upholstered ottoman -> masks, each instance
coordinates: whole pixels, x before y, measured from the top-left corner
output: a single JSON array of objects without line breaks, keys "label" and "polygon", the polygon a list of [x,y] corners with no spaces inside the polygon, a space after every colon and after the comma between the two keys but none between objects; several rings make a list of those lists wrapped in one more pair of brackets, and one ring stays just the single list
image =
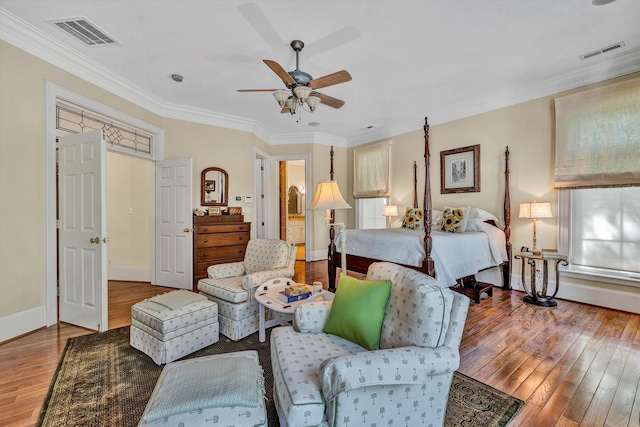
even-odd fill
[{"label": "upholstered ottoman", "polygon": [[130,345],[151,357],[155,363],[159,365],[171,362],[219,341],[218,309],[216,303],[210,301],[204,296],[184,290],[165,293],[137,303],[132,306],[132,325],[130,329]]},{"label": "upholstered ottoman", "polygon": [[157,424],[171,426],[192,426],[215,425],[240,427],[245,426],[267,426],[267,417],[264,401],[264,384],[263,371],[256,351],[246,351],[201,357],[170,363],[164,367],[138,425],[145,426]]}]

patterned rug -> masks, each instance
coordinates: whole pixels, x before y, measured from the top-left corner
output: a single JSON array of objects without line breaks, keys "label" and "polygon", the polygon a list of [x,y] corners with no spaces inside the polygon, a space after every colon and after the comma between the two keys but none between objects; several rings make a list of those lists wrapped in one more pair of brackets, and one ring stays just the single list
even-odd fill
[{"label": "patterned rug", "polygon": [[[136,426],[162,370],[148,356],[129,346],[129,328],[125,327],[106,332],[72,338],[68,340],[39,416],[37,426]],[[476,427],[499,427],[506,426],[523,405],[522,401],[462,374],[455,372],[445,418],[445,426]],[[256,333],[235,343],[221,335],[218,343],[192,354],[187,358],[253,349],[257,351],[264,371],[269,426],[275,427],[279,424],[272,396],[272,375],[269,340],[261,344]]]}]

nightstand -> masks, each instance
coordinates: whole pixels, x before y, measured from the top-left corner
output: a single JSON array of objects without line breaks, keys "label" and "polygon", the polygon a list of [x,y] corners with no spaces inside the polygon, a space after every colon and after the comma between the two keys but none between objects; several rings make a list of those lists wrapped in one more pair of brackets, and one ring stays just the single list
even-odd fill
[{"label": "nightstand", "polygon": [[[513,258],[521,260],[521,276],[522,284],[528,294],[523,297],[523,301],[532,304],[545,307],[552,307],[557,306],[557,302],[553,299],[557,294],[559,287],[559,273],[558,264],[568,265],[567,256],[559,254],[556,250],[544,250],[540,252],[516,252]],[[555,276],[555,289],[552,295],[548,295],[548,266],[550,260],[554,264]],[[538,289],[536,281],[536,267],[538,262],[542,262],[543,280],[542,278],[541,289]],[[528,290],[525,279],[525,259],[530,266],[530,287]]]}]

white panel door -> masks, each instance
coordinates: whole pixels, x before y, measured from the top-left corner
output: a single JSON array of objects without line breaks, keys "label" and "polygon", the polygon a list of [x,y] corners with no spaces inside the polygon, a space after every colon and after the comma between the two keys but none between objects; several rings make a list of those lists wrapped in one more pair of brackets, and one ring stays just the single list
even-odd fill
[{"label": "white panel door", "polygon": [[108,290],[106,264],[107,257],[106,216],[105,212],[106,206],[105,158],[106,150],[101,131],[93,131],[59,138],[59,163],[58,186],[59,208],[59,278],[60,290],[59,301],[61,321],[99,331],[108,331]]},{"label": "white panel door", "polygon": [[156,285],[184,289],[191,289],[193,285],[193,246],[192,235],[193,225],[192,202],[192,159],[183,159],[156,161],[155,221],[155,277]]}]

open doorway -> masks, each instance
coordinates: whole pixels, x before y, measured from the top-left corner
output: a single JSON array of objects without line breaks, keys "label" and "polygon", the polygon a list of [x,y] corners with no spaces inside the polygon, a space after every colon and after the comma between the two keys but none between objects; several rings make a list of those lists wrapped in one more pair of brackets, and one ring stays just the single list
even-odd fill
[{"label": "open doorway", "polygon": [[280,238],[298,247],[297,260],[306,260],[306,208],[307,204],[306,199],[306,160],[288,160],[280,162]]}]

